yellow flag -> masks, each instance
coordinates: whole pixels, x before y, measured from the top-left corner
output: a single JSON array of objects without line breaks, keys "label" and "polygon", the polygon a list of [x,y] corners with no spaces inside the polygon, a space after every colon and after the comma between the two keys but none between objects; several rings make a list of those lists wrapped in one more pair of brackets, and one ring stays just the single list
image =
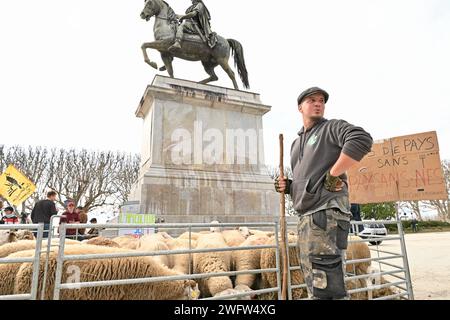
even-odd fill
[{"label": "yellow flag", "polygon": [[0,177],[0,195],[13,205],[16,206],[20,205],[34,193],[37,187],[23,174],[12,165],[10,165],[4,173]]}]

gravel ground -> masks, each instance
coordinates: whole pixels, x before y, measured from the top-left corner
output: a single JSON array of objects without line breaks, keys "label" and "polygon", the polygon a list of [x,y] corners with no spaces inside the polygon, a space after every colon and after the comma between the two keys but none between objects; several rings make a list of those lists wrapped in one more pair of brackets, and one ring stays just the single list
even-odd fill
[{"label": "gravel ground", "polygon": [[[450,232],[445,232],[441,233],[406,234],[406,243],[415,297],[416,300],[450,300]],[[400,252],[400,244],[396,242],[386,242],[380,245],[381,250]]]}]

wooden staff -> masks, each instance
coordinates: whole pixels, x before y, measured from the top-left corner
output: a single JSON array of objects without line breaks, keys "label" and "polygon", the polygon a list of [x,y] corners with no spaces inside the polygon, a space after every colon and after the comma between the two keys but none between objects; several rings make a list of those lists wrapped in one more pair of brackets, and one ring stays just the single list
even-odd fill
[{"label": "wooden staff", "polygon": [[[287,288],[288,268],[289,270],[287,255],[286,227],[285,208],[285,191],[280,196],[280,214],[281,236],[281,256],[283,268],[282,279],[282,295],[281,300],[287,300]],[[280,168],[279,166],[280,174],[279,179],[281,181],[285,179],[284,174],[284,137],[281,133],[279,137],[280,141]]]}]

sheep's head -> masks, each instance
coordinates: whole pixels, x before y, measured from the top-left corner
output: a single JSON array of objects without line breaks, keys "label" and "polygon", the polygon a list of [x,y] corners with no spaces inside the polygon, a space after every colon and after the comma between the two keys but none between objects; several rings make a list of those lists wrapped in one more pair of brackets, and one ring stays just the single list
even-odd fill
[{"label": "sheep's head", "polygon": [[240,233],[241,233],[243,237],[247,239],[250,235],[250,232],[248,227],[241,227],[238,229]]},{"label": "sheep's head", "polygon": [[[235,290],[239,293],[244,293],[248,292],[251,293],[253,290],[249,287],[245,285],[239,285],[235,287]],[[242,300],[252,300],[256,298],[257,296],[255,294],[249,294],[251,295],[240,298]]]},{"label": "sheep's head", "polygon": [[5,243],[15,242],[17,241],[17,237],[16,232],[8,230],[4,230],[0,231],[0,245],[7,244]]},{"label": "sheep's head", "polygon": [[195,281],[191,280],[187,280],[185,283],[185,290],[183,300],[197,300],[200,298],[201,292],[200,292],[198,284]]},{"label": "sheep's head", "polygon": [[27,230],[22,230],[18,232],[17,233],[17,240],[35,240],[35,236],[34,235],[31,231]]},{"label": "sheep's head", "polygon": [[[219,227],[211,227],[210,230],[212,233],[219,233],[221,232],[221,228]],[[216,225],[215,224],[219,225],[221,223],[218,221],[214,221],[210,223],[212,224]]]},{"label": "sheep's head", "polygon": [[[234,288],[236,289],[228,289],[219,293],[218,293],[213,297],[224,297],[232,295],[240,294],[253,291],[248,286],[244,285],[239,285]],[[255,296],[254,294],[250,294],[247,296],[237,298],[233,298],[229,300],[252,300]]]}]

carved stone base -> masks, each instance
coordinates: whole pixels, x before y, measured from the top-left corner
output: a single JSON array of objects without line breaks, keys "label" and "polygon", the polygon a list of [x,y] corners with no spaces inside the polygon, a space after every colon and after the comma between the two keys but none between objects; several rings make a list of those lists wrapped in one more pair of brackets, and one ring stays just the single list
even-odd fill
[{"label": "carved stone base", "polygon": [[152,84],[147,88],[136,115],[144,120],[144,135],[142,153],[142,164],[139,181],[132,192],[131,200],[140,201],[141,213],[154,214],[165,219],[166,223],[209,223],[215,220],[225,223],[266,222],[276,221],[279,209],[279,197],[265,167],[262,118],[272,108],[262,104],[258,94],[251,93],[207,85],[203,85],[189,81],[156,76]]}]

